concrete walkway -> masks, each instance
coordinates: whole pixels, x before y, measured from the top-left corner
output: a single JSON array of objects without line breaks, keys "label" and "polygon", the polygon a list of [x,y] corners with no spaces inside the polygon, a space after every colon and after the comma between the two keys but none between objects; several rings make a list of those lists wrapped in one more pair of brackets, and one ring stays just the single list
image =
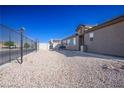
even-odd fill
[{"label": "concrete walkway", "polygon": [[55,51],[39,50],[41,51],[31,53],[24,57],[24,63],[21,65],[14,61],[12,63],[8,63],[3,66],[0,67],[0,87],[75,87],[124,87],[124,70],[123,66],[124,64],[123,60],[119,61],[120,60],[113,60],[112,58],[108,59],[108,57],[103,57],[105,58],[98,57],[95,55],[89,55],[76,51]]}]

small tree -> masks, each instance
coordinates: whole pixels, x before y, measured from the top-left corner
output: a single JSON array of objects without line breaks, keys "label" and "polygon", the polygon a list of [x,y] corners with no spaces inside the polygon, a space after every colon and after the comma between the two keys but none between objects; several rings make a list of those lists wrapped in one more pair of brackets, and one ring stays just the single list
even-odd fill
[{"label": "small tree", "polygon": [[30,46],[28,43],[25,43],[24,46],[24,48],[28,49]]},{"label": "small tree", "polygon": [[11,46],[15,46],[14,42],[10,41],[6,41],[8,42],[4,42],[4,45],[10,48]]}]

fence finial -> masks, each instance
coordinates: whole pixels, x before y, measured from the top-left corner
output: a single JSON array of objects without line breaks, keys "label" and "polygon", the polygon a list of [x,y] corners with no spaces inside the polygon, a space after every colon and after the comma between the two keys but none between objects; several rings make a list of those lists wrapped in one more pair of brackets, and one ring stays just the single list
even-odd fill
[{"label": "fence finial", "polygon": [[21,26],[20,31],[25,31],[25,29],[26,28],[22,27]]}]

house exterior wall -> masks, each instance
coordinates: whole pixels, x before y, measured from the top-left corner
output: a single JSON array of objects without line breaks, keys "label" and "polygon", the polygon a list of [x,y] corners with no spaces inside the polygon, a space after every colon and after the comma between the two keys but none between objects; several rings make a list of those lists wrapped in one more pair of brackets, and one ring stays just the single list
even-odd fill
[{"label": "house exterior wall", "polygon": [[[87,51],[90,52],[92,52],[106,54],[118,56],[123,56],[124,58],[124,21],[118,23],[102,28],[98,29],[94,31],[86,33],[84,37],[84,43],[87,47]],[[90,41],[89,35],[90,37],[90,33],[93,33],[93,39],[94,40]]]},{"label": "house exterior wall", "polygon": [[[77,36],[67,39],[67,42],[66,49],[71,50],[79,50],[79,47],[78,36]],[[69,45],[68,42],[69,39],[72,39],[75,38],[75,42],[74,40],[75,44],[73,45]]]}]

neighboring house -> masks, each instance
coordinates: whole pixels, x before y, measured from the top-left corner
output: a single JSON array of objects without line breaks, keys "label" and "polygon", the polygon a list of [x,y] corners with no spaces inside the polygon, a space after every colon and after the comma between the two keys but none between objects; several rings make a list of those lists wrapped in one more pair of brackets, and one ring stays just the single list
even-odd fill
[{"label": "neighboring house", "polygon": [[58,39],[54,40],[50,40],[49,42],[49,46],[52,46],[52,49],[58,49],[59,48],[61,44],[61,40],[56,40]]},{"label": "neighboring house", "polygon": [[67,49],[74,50],[81,50],[87,52],[91,52],[104,54],[111,55],[120,56],[124,57],[124,15],[121,16],[116,18],[115,18],[109,21],[103,23],[96,26],[90,27],[92,26],[79,25],[76,30],[76,34],[73,35],[66,38],[61,41],[64,42],[67,48]]},{"label": "neighboring house", "polygon": [[58,49],[61,44],[61,40],[52,40],[53,46],[54,49]]}]

